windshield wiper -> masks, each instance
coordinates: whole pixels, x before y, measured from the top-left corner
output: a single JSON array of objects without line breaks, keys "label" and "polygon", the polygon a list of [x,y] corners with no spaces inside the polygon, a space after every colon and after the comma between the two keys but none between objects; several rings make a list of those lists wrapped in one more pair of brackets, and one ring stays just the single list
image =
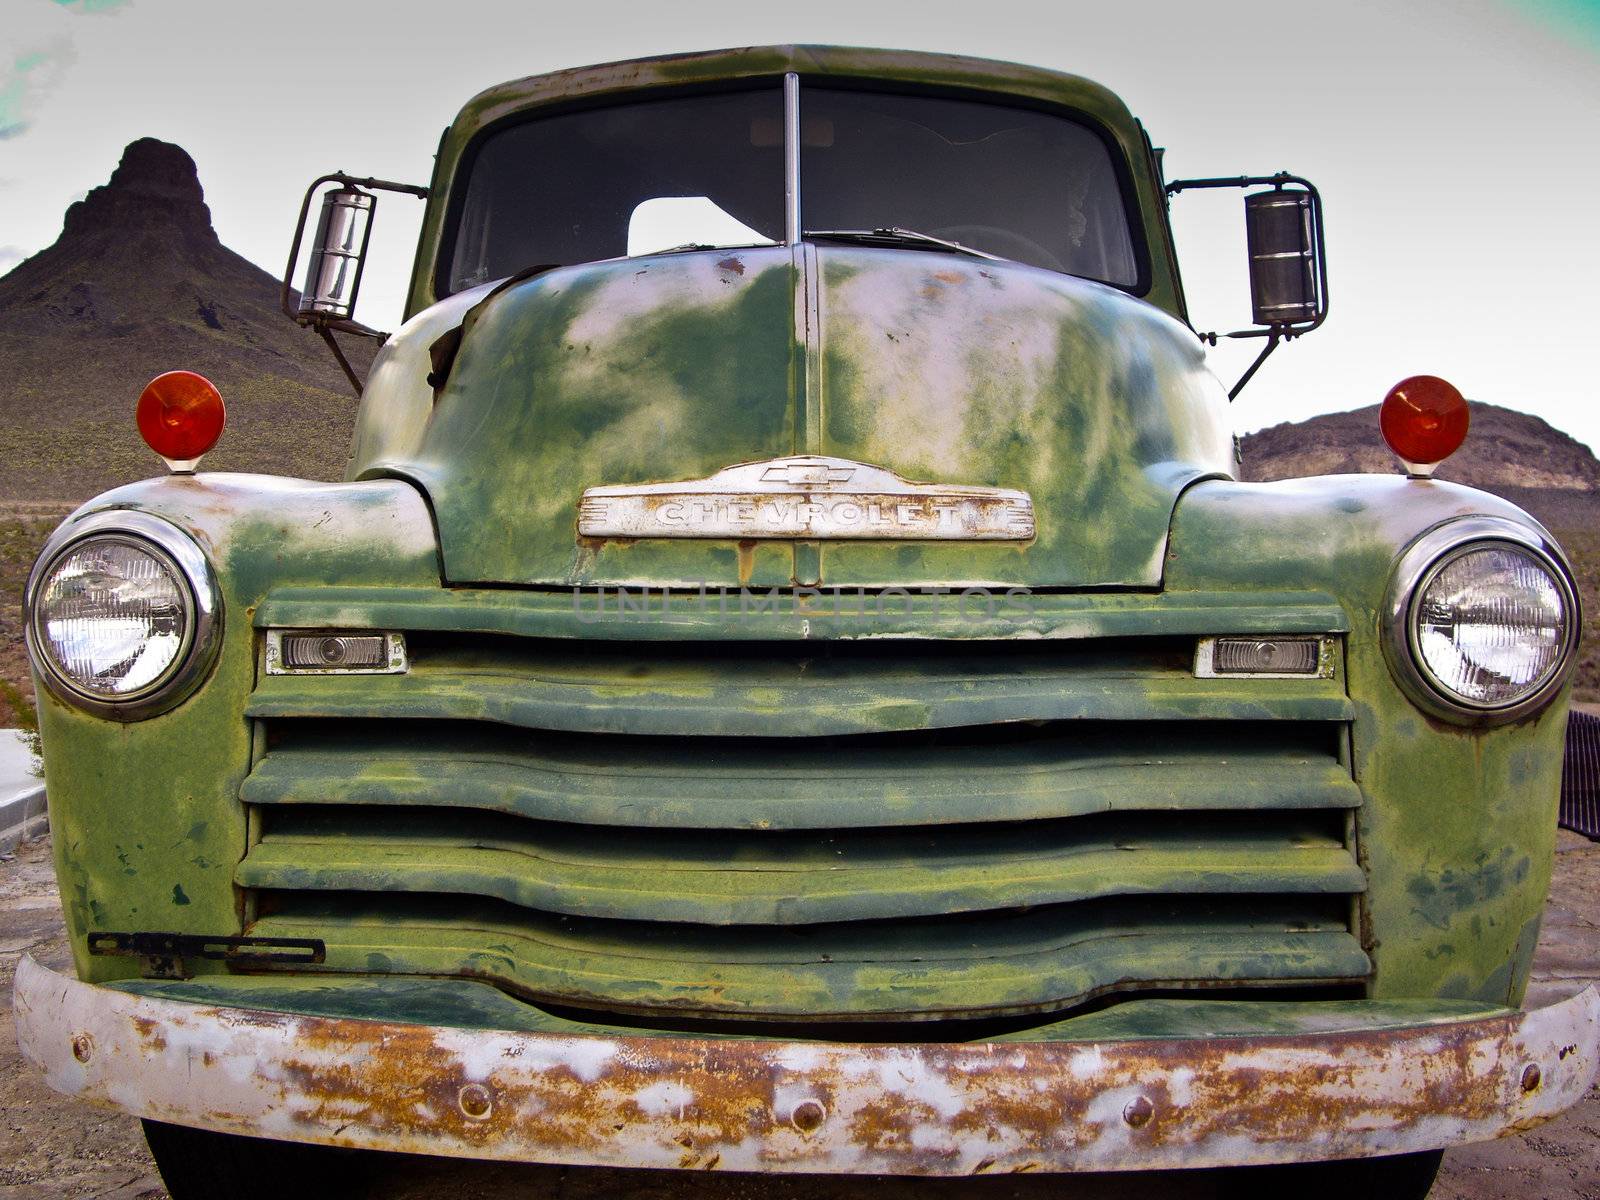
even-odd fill
[{"label": "windshield wiper", "polygon": [[1012,261],[954,241],[899,227],[882,227],[868,230],[808,230],[801,235],[805,239],[817,239],[870,245],[905,246],[947,250],[991,261]]}]

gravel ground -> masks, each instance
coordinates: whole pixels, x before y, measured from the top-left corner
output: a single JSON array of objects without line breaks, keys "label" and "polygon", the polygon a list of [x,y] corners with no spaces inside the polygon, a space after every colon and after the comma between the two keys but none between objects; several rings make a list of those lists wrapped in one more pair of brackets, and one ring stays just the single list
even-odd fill
[{"label": "gravel ground", "polygon": [[[1059,1177],[966,1180],[795,1178],[515,1166],[384,1156],[372,1195],[395,1200],[502,1200],[526,1195],[548,1200],[876,1200],[1037,1200],[1069,1194],[1078,1200],[1193,1200],[1229,1196],[1237,1190],[1238,1173],[1210,1171],[1163,1175],[1079,1176],[1066,1185]],[[166,1197],[135,1120],[75,1103],[48,1090],[16,1050],[8,1003],[0,1018],[0,1200],[95,1197],[101,1200],[161,1200]],[[1600,1094],[1600,1087],[1562,1118],[1529,1133],[1448,1153],[1431,1200],[1600,1200]],[[1563,831],[1530,1000],[1546,1001],[1600,979],[1600,847]],[[11,861],[0,862],[0,996],[8,995],[17,960],[24,951],[57,970],[70,965],[46,840],[25,843]]]}]

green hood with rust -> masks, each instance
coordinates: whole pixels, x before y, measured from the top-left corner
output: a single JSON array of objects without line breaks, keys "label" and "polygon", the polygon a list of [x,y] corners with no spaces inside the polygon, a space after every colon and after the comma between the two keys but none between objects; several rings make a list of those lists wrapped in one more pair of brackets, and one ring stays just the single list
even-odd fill
[{"label": "green hood with rust", "polygon": [[[1196,479],[1232,473],[1225,400],[1194,335],[1167,315],[1116,290],[1049,271],[943,253],[805,244],[796,248],[691,252],[603,262],[543,273],[493,294],[465,293],[421,314],[397,334],[374,367],[355,447],[352,477],[402,475],[426,491],[436,515],[446,576],[452,583],[896,586],[900,584],[1159,587],[1171,512],[1181,490]],[[732,465],[799,454],[824,455],[885,468],[913,482],[1020,489],[1032,498],[1037,533],[1030,541],[726,541],[659,538],[597,540],[578,537],[579,499],[586,488],[702,479]],[[426,384],[428,346],[469,312],[458,356],[437,395]]]}]

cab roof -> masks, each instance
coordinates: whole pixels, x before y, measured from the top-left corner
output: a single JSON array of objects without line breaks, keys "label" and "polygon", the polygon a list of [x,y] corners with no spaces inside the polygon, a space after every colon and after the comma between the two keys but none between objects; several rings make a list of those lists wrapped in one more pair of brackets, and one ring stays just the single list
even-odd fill
[{"label": "cab roof", "polygon": [[804,76],[860,77],[1004,93],[1068,106],[1096,117],[1113,127],[1132,118],[1123,102],[1107,88],[1083,77],[1028,65],[931,52],[811,45],[779,45],[728,49],[658,56],[561,70],[501,83],[478,94],[464,107],[455,124],[476,127],[530,107],[646,88],[778,76],[791,72]]}]

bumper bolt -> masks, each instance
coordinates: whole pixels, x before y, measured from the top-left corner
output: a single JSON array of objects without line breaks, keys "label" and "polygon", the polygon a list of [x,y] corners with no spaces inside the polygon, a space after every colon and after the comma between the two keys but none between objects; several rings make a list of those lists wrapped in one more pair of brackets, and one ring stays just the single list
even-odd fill
[{"label": "bumper bolt", "polygon": [[792,1111],[790,1120],[794,1127],[803,1133],[812,1133],[821,1126],[826,1117],[826,1110],[821,1103],[813,1099],[807,1099],[798,1103]]},{"label": "bumper bolt", "polygon": [[1123,1111],[1123,1118],[1128,1125],[1135,1128],[1143,1127],[1150,1121],[1154,1114],[1154,1104],[1146,1097],[1141,1095],[1128,1103]]},{"label": "bumper bolt", "polygon": [[1522,1073],[1521,1080],[1521,1087],[1523,1092],[1530,1093],[1538,1089],[1542,1080],[1542,1074],[1540,1068],[1537,1064],[1529,1064]]},{"label": "bumper bolt", "polygon": [[81,1063],[88,1063],[92,1057],[94,1046],[92,1038],[86,1034],[79,1034],[72,1039],[71,1046],[74,1058]]},{"label": "bumper bolt", "polygon": [[473,1120],[486,1120],[492,1111],[492,1099],[488,1089],[478,1084],[467,1084],[461,1088],[458,1097],[458,1104],[464,1115]]}]

